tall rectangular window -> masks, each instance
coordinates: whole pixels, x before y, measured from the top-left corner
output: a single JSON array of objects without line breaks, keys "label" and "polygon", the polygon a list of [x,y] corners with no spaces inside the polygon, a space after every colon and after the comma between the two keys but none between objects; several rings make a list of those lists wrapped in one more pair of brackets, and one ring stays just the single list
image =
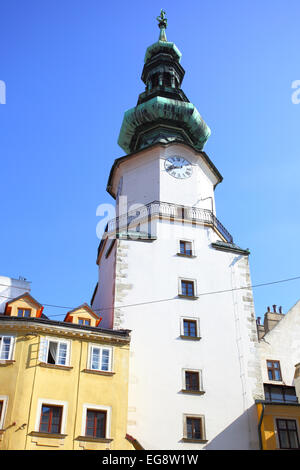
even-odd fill
[{"label": "tall rectangular window", "polygon": [[278,434],[280,449],[300,449],[296,420],[286,419],[276,419],[277,430]]},{"label": "tall rectangular window", "polygon": [[200,389],[199,371],[185,371],[185,389],[189,391],[199,391]]},{"label": "tall rectangular window", "polygon": [[105,438],[106,436],[106,430],[107,412],[102,410],[97,410],[87,409],[86,420],[86,436],[89,436],[95,438]]},{"label": "tall rectangular window", "polygon": [[201,418],[191,417],[187,417],[186,420],[187,439],[192,439],[199,440],[203,439],[202,430],[202,420]]},{"label": "tall rectangular window", "polygon": [[0,360],[11,360],[12,358],[13,347],[14,339],[12,336],[0,336]]},{"label": "tall rectangular window", "polygon": [[192,320],[184,319],[183,322],[183,332],[184,336],[193,337],[197,337],[197,322],[196,320]]},{"label": "tall rectangular window", "polygon": [[194,281],[190,281],[182,280],[181,283],[181,293],[183,296],[190,297],[194,297],[195,295],[194,285]]},{"label": "tall rectangular window", "polygon": [[101,347],[95,346],[91,346],[90,349],[90,356],[89,365],[90,369],[94,370],[103,371],[107,371],[107,372],[111,371],[112,359],[112,349],[110,348]]},{"label": "tall rectangular window", "polygon": [[42,432],[57,434],[61,432],[62,406],[56,406],[44,404],[43,406],[42,404],[40,423],[39,431]]},{"label": "tall rectangular window", "polygon": [[281,381],[282,379],[280,366],[280,362],[279,361],[267,360],[268,378],[273,381]]}]

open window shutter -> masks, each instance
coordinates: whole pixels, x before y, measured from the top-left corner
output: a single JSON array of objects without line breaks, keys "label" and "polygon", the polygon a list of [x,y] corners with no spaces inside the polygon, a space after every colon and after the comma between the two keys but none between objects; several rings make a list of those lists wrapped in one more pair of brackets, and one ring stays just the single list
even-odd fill
[{"label": "open window shutter", "polygon": [[39,361],[42,362],[47,362],[48,343],[48,340],[45,338],[41,337],[40,339],[39,356]]},{"label": "open window shutter", "polygon": [[8,359],[11,360],[13,359],[13,355],[15,340],[16,339],[12,336],[11,338],[10,336],[10,344],[9,355]]},{"label": "open window shutter", "polygon": [[67,341],[67,348],[66,361],[66,365],[69,366],[70,364],[70,353],[71,345],[70,341]]}]

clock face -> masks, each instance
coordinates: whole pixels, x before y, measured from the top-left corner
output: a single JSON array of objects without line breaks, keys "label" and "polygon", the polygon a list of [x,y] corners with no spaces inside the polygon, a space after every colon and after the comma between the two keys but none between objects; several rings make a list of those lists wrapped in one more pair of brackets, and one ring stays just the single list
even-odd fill
[{"label": "clock face", "polygon": [[176,178],[182,179],[190,177],[192,174],[192,167],[191,163],[182,157],[178,156],[172,156],[165,160],[165,168],[168,173],[172,176]]}]

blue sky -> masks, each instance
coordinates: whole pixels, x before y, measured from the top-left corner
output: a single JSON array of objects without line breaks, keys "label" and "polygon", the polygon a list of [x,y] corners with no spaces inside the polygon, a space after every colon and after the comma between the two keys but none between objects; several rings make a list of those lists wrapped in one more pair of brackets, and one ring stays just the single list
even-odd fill
[{"label": "blue sky", "polygon": [[[42,303],[73,307],[90,300],[97,278],[96,253],[99,241],[96,236],[96,209],[99,204],[113,202],[105,189],[112,162],[124,154],[117,141],[124,112],[135,105],[143,86],[140,78],[146,48],[159,38],[156,17],[163,7],[167,12],[168,21],[167,38],[176,43],[182,54],[182,64],[186,71],[182,88],[213,131],[205,150],[225,179],[216,190],[217,216],[233,236],[236,243],[250,250],[251,277],[253,284],[300,276],[298,245],[300,235],[299,208],[300,191],[299,187],[300,157],[299,140],[300,106],[292,103],[292,81],[300,79],[299,58],[300,32],[299,28],[300,0],[226,0],[212,0],[208,2],[168,0],[147,2],[143,1],[49,0],[2,0],[0,9],[1,79],[6,83],[6,104],[0,106],[1,197],[0,274],[15,277],[23,276],[32,282],[32,294]],[[300,280],[254,289],[256,315],[262,316],[268,305],[282,305],[285,313],[300,297]],[[45,307],[47,315],[64,315],[66,310]]]}]

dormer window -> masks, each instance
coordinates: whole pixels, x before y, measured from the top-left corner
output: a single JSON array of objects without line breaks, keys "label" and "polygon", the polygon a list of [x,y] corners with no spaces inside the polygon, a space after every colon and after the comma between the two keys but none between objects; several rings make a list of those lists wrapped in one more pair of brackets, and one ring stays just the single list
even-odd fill
[{"label": "dormer window", "polygon": [[84,326],[96,327],[100,324],[101,319],[91,308],[88,304],[84,304],[80,306],[67,313],[67,314],[64,320],[66,322],[68,322],[79,325]]},{"label": "dormer window", "polygon": [[43,306],[38,302],[28,293],[24,293],[24,294],[9,301],[6,305],[4,315],[15,317],[26,318],[41,318],[43,310]]}]

